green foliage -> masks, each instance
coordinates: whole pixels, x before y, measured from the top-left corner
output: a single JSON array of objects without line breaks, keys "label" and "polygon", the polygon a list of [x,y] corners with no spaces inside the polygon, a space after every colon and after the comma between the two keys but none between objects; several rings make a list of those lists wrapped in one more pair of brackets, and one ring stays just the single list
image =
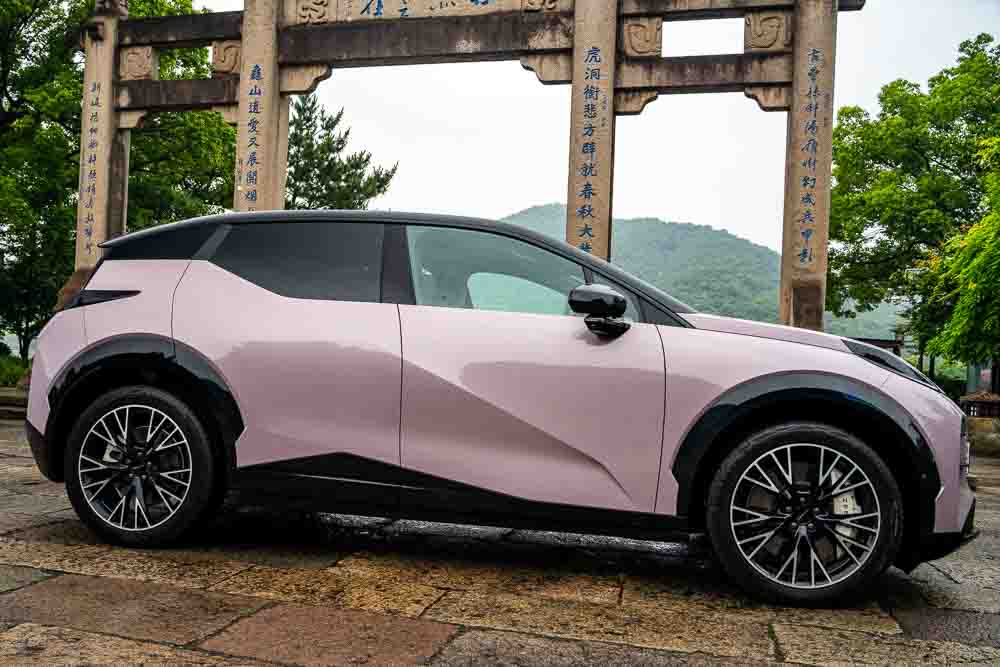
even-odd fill
[{"label": "green foliage", "polygon": [[859,107],[841,108],[834,134],[835,183],[832,195],[828,309],[841,314],[871,310],[887,300],[908,303],[918,339],[928,340],[948,317],[948,303],[929,298],[937,281],[920,273],[949,240],[982,219],[986,212],[982,162],[976,156],[982,140],[1000,135],[1000,49],[989,35],[983,35],[962,43],[957,64],[930,79],[925,93],[917,84],[901,80],[885,85],[879,98],[880,112],[875,118]]},{"label": "green foliage", "polygon": [[390,170],[371,166],[371,153],[364,151],[343,155],[350,137],[350,129],[338,130],[344,114],[343,109],[331,116],[321,107],[314,93],[296,98],[289,129],[288,179],[286,189],[286,209],[365,209],[373,198],[386,192],[398,168],[395,164]]},{"label": "green foliage", "polygon": [[[0,212],[0,331],[10,331],[17,337],[21,355],[46,321],[60,289],[72,270],[75,238],[83,64],[78,37],[93,8],[93,0],[7,0],[0,4]],[[214,112],[162,115],[147,120],[144,130],[132,134],[128,227],[134,229],[223,209],[232,199],[234,131]],[[170,50],[161,56],[161,75],[165,78],[196,78],[210,75],[207,49]],[[191,0],[131,0],[131,17],[194,12]]]},{"label": "green foliage", "polygon": [[27,363],[21,359],[16,357],[4,355],[0,355],[0,387],[13,387],[24,375],[27,369]]},{"label": "green foliage", "polygon": [[954,239],[948,244],[942,257],[932,265],[931,275],[936,278],[937,291],[934,296],[934,302],[955,304],[944,328],[931,342],[929,347],[931,352],[971,362],[980,362],[1000,358],[1000,136],[983,141],[980,155],[982,163],[988,171],[983,180],[985,185],[985,201],[989,212],[964,235]]},{"label": "green foliage", "polygon": [[[668,222],[650,218],[615,220],[612,236],[612,262],[700,311],[767,322],[777,322],[777,299],[781,257],[775,251],[708,226]],[[897,321],[896,308],[884,304],[873,311],[848,319],[836,319],[827,313],[826,330],[840,335],[875,338],[892,338]],[[556,204],[530,208],[508,217],[505,221],[524,226],[562,240],[565,234],[565,207]]]},{"label": "green foliage", "polygon": [[[127,228],[137,230],[176,220],[223,211],[232,205],[236,132],[217,112],[203,111],[152,115],[145,120],[141,130],[131,133],[129,194]],[[160,50],[159,73],[161,79],[193,79],[210,77],[211,71],[207,48]],[[130,0],[130,18],[167,15],[189,14],[194,12],[192,0]]]}]

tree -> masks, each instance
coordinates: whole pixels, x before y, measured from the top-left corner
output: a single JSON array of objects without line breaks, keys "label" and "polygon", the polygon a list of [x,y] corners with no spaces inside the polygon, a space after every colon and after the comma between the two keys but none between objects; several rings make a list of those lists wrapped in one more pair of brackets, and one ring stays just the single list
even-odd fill
[{"label": "tree", "polygon": [[[79,35],[92,10],[94,0],[8,0],[0,4],[0,212],[0,331],[10,331],[18,337],[21,355],[48,318],[61,285],[72,272],[78,180],[80,118],[83,61],[80,54]],[[144,130],[133,133],[128,225],[132,229],[217,210],[231,202],[235,132],[215,113],[169,114],[149,119]],[[185,49],[163,53],[160,70],[161,78],[196,78],[210,75],[206,49]],[[191,0],[131,0],[132,17],[193,12]]]},{"label": "tree", "polygon": [[350,137],[350,129],[338,130],[344,114],[343,109],[331,116],[319,104],[314,93],[295,99],[289,132],[288,176],[285,205],[287,209],[365,209],[373,198],[386,192],[398,166],[387,169],[371,166],[371,153],[364,151],[343,155]]},{"label": "tree", "polygon": [[944,328],[930,343],[931,352],[974,363],[1000,359],[1000,135],[983,142],[980,153],[981,161],[988,172],[984,179],[987,214],[965,234],[954,239],[948,244],[943,255],[935,260],[934,273],[937,277],[936,301],[953,303],[953,308]]},{"label": "tree", "polygon": [[857,106],[841,108],[834,134],[834,184],[831,206],[831,246],[827,308],[842,315],[871,310],[887,300],[908,303],[910,320],[920,341],[929,340],[949,316],[949,302],[932,297],[937,281],[925,273],[948,241],[981,220],[987,212],[984,184],[985,169],[976,155],[982,141],[1000,135],[1000,47],[993,46],[993,38],[986,34],[960,44],[958,63],[930,79],[926,93],[915,83],[899,80],[884,86],[879,97],[880,111],[876,118]]}]

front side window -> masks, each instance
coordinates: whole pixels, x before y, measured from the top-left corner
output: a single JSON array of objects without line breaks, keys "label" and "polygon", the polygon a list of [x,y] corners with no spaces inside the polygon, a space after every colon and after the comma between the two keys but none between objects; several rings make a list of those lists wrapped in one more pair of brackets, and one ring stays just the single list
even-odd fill
[{"label": "front side window", "polygon": [[307,299],[380,302],[382,251],[384,226],[380,224],[327,222],[275,222],[234,225],[212,257],[213,263],[265,289],[287,297]]},{"label": "front side window", "polygon": [[568,296],[571,290],[585,282],[582,266],[546,250],[516,239],[488,232],[464,229],[412,225],[407,227],[408,250],[416,304],[421,305],[526,313],[570,315]]}]

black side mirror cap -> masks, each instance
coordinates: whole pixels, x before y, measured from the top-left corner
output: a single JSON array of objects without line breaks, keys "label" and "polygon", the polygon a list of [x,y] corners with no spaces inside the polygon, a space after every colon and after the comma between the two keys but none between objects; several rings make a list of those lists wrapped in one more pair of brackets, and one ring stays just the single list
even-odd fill
[{"label": "black side mirror cap", "polygon": [[609,286],[598,284],[586,284],[573,289],[569,296],[569,304],[573,312],[601,318],[619,318],[627,311],[627,301],[625,297]]}]

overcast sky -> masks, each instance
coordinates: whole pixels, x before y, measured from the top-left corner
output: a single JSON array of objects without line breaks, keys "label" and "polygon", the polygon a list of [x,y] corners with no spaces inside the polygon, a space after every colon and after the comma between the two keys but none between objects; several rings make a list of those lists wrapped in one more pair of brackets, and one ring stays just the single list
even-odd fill
[{"label": "overcast sky", "polygon": [[[376,162],[388,166],[398,161],[400,167],[388,194],[374,201],[371,208],[450,213],[498,218],[533,205],[566,200],[570,86],[542,86],[532,73],[513,62],[370,68],[338,70],[317,89],[321,100],[331,111],[343,107],[352,132],[351,148],[370,150]],[[754,101],[737,94],[662,96],[637,117],[618,118],[614,194],[614,217],[651,217],[710,225],[776,249],[780,247],[786,114],[761,112]],[[837,51],[836,106],[859,105],[875,111],[880,87],[893,79],[904,78],[924,84],[931,75],[954,63],[959,42],[985,31],[1000,37],[1000,0],[869,0],[864,11],[841,13]],[[664,23],[664,56],[741,52],[742,20]],[[218,11],[242,8],[242,0],[196,0],[196,4]]]}]

